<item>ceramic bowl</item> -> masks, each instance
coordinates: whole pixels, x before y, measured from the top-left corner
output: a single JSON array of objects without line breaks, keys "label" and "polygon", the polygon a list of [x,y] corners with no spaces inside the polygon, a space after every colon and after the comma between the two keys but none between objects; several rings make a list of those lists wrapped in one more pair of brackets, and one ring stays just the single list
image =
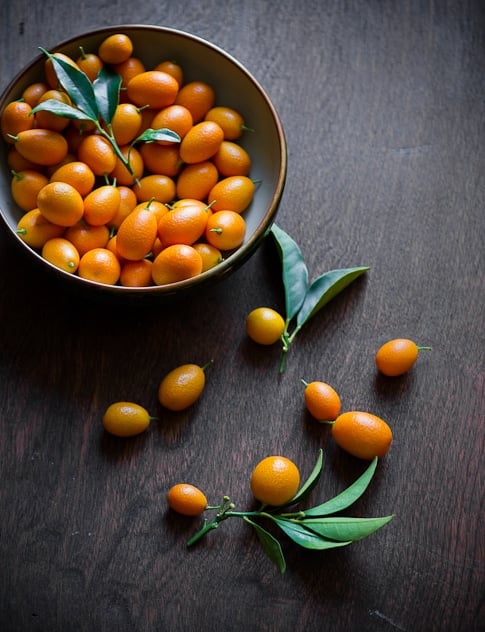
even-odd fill
[{"label": "ceramic bowl", "polygon": [[[7,230],[18,245],[37,266],[48,271],[49,275],[63,281],[73,290],[86,291],[91,295],[137,297],[169,298],[188,295],[226,277],[245,262],[255,252],[274,222],[283,191],[286,177],[286,145],[283,127],[275,108],[262,86],[240,62],[219,47],[195,35],[169,28],[147,25],[119,25],[83,33],[48,49],[50,53],[61,52],[75,58],[79,57],[80,45],[87,52],[96,52],[102,40],[113,33],[126,33],[134,44],[134,55],[142,60],[148,70],[164,59],[176,60],[184,70],[184,81],[201,80],[211,84],[216,93],[216,104],[229,106],[240,112],[253,132],[245,132],[239,142],[249,152],[252,162],[250,177],[259,182],[253,200],[244,215],[247,225],[246,237],[242,245],[227,256],[217,266],[190,279],[166,285],[135,288],[97,283],[63,271],[50,264],[37,252],[20,239],[17,233],[17,224],[23,212],[13,201],[10,188],[12,176],[7,165],[7,143],[2,142],[0,161],[0,213]],[[28,85],[43,78],[45,55],[41,52],[9,84],[0,99],[0,113],[11,100],[18,99]]]}]

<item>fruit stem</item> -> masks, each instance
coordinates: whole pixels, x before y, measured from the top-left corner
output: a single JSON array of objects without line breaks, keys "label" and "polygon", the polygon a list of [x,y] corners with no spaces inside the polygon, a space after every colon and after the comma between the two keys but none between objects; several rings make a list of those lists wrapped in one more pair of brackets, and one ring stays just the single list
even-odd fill
[{"label": "fruit stem", "polygon": [[417,346],[418,351],[432,350],[432,347],[428,346]]}]

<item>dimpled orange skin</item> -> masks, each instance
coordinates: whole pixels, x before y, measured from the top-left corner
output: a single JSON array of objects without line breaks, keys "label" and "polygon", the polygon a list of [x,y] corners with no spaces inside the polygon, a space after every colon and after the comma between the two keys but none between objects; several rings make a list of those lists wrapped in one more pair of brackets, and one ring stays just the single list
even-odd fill
[{"label": "dimpled orange skin", "polygon": [[293,498],[298,490],[300,481],[300,474],[296,465],[288,458],[281,456],[268,456],[258,463],[251,474],[250,483],[251,490],[255,498],[261,502],[268,505],[277,506],[283,505]]},{"label": "dimpled orange skin", "polygon": [[358,458],[366,460],[371,460],[375,457],[383,457],[388,451],[392,442],[393,437],[391,429],[385,421],[379,417],[370,413],[361,411],[349,411],[338,416],[332,426],[332,435],[337,445],[350,454]]},{"label": "dimpled orange skin", "polygon": [[170,410],[177,412],[186,409],[197,401],[203,392],[205,385],[205,372],[198,364],[188,363],[175,368],[166,375],[161,381],[158,392],[158,398],[161,405]]},{"label": "dimpled orange skin", "polygon": [[388,341],[380,347],[376,354],[376,365],[378,370],[383,374],[390,377],[396,377],[402,375],[412,368],[418,358],[419,350],[418,346],[412,340],[401,338]]},{"label": "dimpled orange skin", "polygon": [[129,437],[138,435],[145,431],[150,424],[151,418],[147,410],[136,403],[123,401],[110,404],[105,412],[102,420],[103,426],[107,432],[118,437]]},{"label": "dimpled orange skin", "polygon": [[306,386],[304,393],[305,405],[312,416],[319,421],[328,421],[335,420],[339,414],[341,409],[341,403],[340,398],[334,388],[325,382],[317,381],[313,381]]},{"label": "dimpled orange skin", "polygon": [[167,501],[171,509],[183,515],[194,517],[200,515],[206,508],[208,504],[207,499],[203,492],[193,485],[186,483],[180,483],[172,487],[167,494]]}]

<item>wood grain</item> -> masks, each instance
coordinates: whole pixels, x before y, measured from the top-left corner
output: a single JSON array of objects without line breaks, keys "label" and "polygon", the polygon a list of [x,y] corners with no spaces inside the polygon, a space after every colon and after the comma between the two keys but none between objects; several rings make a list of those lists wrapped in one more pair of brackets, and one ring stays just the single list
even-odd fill
[{"label": "wood grain", "polygon": [[[242,61],[268,91],[283,121],[288,143],[288,178],[277,221],[300,244],[312,278],[331,268],[368,265],[371,270],[310,321],[290,349],[285,374],[278,375],[279,348],[259,349],[245,337],[243,322],[249,310],[262,304],[284,309],[280,270],[274,245],[269,241],[232,277],[193,301],[165,307],[123,307],[94,303],[66,294],[21,257],[4,230],[0,231],[0,513],[0,627],[4,632],[238,630],[252,631],[477,632],[485,628],[484,476],[484,258],[485,154],[483,145],[485,10],[479,0],[431,2],[407,0],[398,3],[313,1],[221,2],[85,2],[78,6],[64,0],[34,4],[19,0],[4,7],[0,30],[0,90],[43,47],[90,28],[117,23],[155,23],[186,30],[213,41]],[[164,495],[171,484],[185,479],[199,485],[214,503],[228,493],[240,509],[253,504],[247,480],[253,464],[271,452],[289,455],[307,475],[321,446],[326,454],[325,472],[311,500],[322,501],[355,480],[366,465],[340,451],[332,442],[328,428],[314,423],[303,410],[300,379],[325,379],[338,388],[345,409],[366,408],[390,421],[395,439],[367,493],[352,508],[351,515],[397,515],[385,529],[352,547],[317,554],[299,549],[281,538],[289,569],[282,577],[264,556],[255,535],[242,521],[228,521],[190,551],[184,545],[200,523],[168,513]],[[203,398],[184,414],[167,414],[157,406],[156,389],[163,374],[181,362],[214,359]],[[106,405],[119,398],[138,400],[161,418],[144,436],[123,443],[103,434],[99,419]],[[408,375],[393,381],[376,376],[373,354],[383,341],[401,335],[433,347]]]}]

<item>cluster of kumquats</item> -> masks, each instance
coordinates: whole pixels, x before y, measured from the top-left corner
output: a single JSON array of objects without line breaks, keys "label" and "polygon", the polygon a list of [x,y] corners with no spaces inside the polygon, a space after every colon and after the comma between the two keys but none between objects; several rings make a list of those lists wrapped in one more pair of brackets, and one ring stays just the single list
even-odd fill
[{"label": "cluster of kumquats", "polygon": [[[45,80],[30,84],[17,99],[6,106],[1,119],[2,138],[9,144],[8,165],[12,173],[11,190],[14,201],[24,213],[17,225],[18,235],[52,264],[67,272],[103,284],[137,287],[168,284],[196,276],[220,263],[227,254],[241,245],[247,231],[243,214],[253,199],[256,183],[249,177],[251,158],[238,140],[249,129],[238,111],[218,103],[213,87],[202,81],[184,82],[184,69],[174,61],[162,60],[155,68],[147,68],[135,55],[130,38],[122,33],[107,37],[95,52],[80,50],[76,59],[60,54],[54,55],[79,69],[93,82],[102,68],[108,67],[121,77],[119,101],[110,124],[112,134],[121,152],[131,167],[132,174],[113,147],[91,122],[72,119],[50,111],[33,109],[48,99],[70,104],[69,94],[63,88],[54,70],[51,57],[45,58]],[[166,140],[132,143],[146,130],[166,129],[178,135],[179,141]]]}]

